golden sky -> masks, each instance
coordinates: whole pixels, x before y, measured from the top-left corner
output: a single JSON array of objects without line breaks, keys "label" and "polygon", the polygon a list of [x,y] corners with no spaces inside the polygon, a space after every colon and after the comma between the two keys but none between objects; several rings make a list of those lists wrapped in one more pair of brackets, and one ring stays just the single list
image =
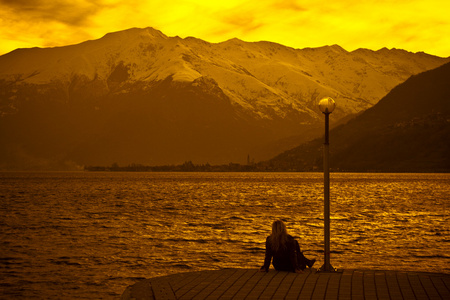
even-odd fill
[{"label": "golden sky", "polygon": [[315,47],[337,44],[350,51],[360,48],[376,50],[384,47],[403,49],[414,52],[423,51],[427,53],[444,57],[450,56],[450,1],[445,0],[263,0],[90,0],[0,0],[0,55],[18,48],[62,46],[99,38],[109,32],[118,31],[134,27],[153,27],[167,35],[184,37],[193,36],[209,42],[220,42],[236,37],[245,41],[271,41],[295,48]]}]

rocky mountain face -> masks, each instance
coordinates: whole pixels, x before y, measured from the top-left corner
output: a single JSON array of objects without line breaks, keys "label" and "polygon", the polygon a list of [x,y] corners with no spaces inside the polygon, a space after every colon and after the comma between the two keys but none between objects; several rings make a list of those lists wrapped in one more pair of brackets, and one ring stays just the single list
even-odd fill
[{"label": "rocky mountain face", "polygon": [[421,53],[411,53],[398,49],[373,51],[364,49],[348,52],[336,45],[319,48],[294,49],[270,42],[249,43],[235,39],[215,44],[192,38],[168,37],[153,28],[131,29],[106,35],[100,39],[64,47],[19,49],[0,57],[0,169],[69,169],[82,165],[95,165],[140,163],[149,165],[176,164],[189,160],[199,163],[211,163],[246,162],[249,154],[255,160],[266,159],[322,134],[322,116],[316,104],[321,97],[330,96],[336,100],[337,108],[333,115],[333,121],[343,120],[373,106],[394,87],[415,74],[438,67],[450,60]]},{"label": "rocky mountain face", "polygon": [[[330,131],[330,168],[334,170],[349,171],[406,172],[450,172],[450,62],[441,67],[413,76],[403,83],[396,87],[375,105],[347,123],[337,127]],[[261,163],[261,170],[288,170],[309,171],[322,169],[322,137],[309,142],[281,154],[271,160]]]}]

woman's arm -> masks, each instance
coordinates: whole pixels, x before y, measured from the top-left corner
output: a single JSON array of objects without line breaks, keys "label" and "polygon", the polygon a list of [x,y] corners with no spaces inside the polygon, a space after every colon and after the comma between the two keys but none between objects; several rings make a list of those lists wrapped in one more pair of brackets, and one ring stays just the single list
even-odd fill
[{"label": "woman's arm", "polygon": [[260,271],[263,271],[268,272],[272,258],[273,255],[271,243],[269,237],[266,240],[265,251],[265,255],[264,264],[260,269]]}]

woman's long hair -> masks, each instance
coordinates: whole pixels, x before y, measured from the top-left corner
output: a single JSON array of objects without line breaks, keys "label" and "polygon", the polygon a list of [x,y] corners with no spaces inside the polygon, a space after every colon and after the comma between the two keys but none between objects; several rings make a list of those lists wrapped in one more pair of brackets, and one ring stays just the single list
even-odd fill
[{"label": "woman's long hair", "polygon": [[283,221],[279,220],[273,222],[272,227],[272,233],[270,237],[272,248],[273,251],[276,252],[281,249],[285,249],[288,240],[288,236],[286,227]]}]

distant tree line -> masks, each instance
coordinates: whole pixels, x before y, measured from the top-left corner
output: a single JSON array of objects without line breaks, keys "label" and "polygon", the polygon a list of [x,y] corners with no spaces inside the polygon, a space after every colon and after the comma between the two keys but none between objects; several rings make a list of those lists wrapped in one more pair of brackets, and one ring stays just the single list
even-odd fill
[{"label": "distant tree line", "polygon": [[[322,165],[319,160],[314,164],[305,164],[281,160],[279,161],[265,161],[257,163],[247,164],[232,163],[220,165],[200,164],[195,164],[191,161],[187,161],[179,165],[148,166],[134,163],[126,166],[119,166],[118,163],[114,163],[109,166],[85,166],[84,171],[99,172],[323,172]],[[330,172],[364,172],[375,173],[379,172],[394,173],[399,172],[399,170],[386,168],[380,169],[357,168],[349,169],[344,169],[336,167],[330,167]],[[434,169],[424,170],[419,171],[411,167],[404,166],[400,172],[431,172],[433,173],[440,172],[447,173],[447,169],[438,170]]]},{"label": "distant tree line", "polygon": [[268,171],[267,168],[264,168],[255,164],[250,164],[244,165],[237,163],[232,163],[220,165],[210,165],[209,163],[203,164],[195,164],[191,161],[187,161],[180,165],[172,165],[152,166],[148,166],[134,163],[127,166],[120,166],[116,163],[114,163],[110,166],[85,166],[85,171],[111,171],[134,172],[247,172]]},{"label": "distant tree line", "polygon": [[[278,162],[266,161],[248,165],[236,163],[232,163],[220,165],[200,164],[195,164],[191,161],[187,161],[180,165],[145,166],[145,165],[132,163],[126,166],[120,166],[116,163],[114,163],[110,166],[85,166],[83,170],[94,172],[322,172],[322,165],[304,166],[299,166],[295,164],[286,164],[282,162]],[[349,170],[337,168],[330,168],[331,172],[363,172],[375,173],[379,172],[394,173],[399,172],[397,169],[372,169],[362,168]],[[401,172],[430,172],[432,173],[441,172],[445,173],[449,171],[445,169],[441,170],[430,169],[418,171],[413,168],[410,169],[406,168],[401,169]]]}]

